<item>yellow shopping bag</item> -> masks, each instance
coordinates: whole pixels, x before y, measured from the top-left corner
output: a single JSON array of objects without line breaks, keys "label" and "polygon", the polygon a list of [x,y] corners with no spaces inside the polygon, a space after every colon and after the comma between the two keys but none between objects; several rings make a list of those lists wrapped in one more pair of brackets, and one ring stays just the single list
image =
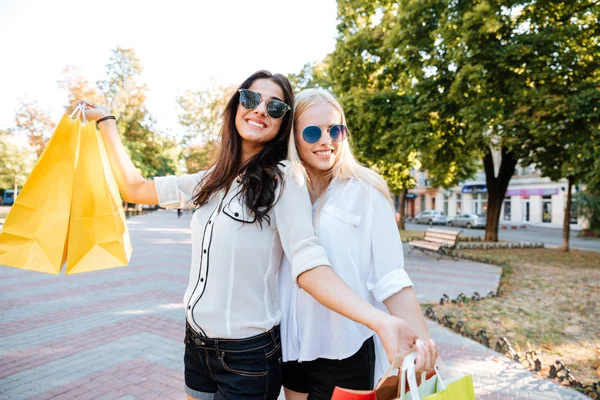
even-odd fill
[{"label": "yellow shopping bag", "polygon": [[111,170],[110,164],[102,138],[96,128],[94,123],[88,123],[82,127],[78,161],[75,173],[75,180],[71,206],[66,273],[69,274],[124,266],[128,264],[132,250],[128,229],[117,184]]},{"label": "yellow shopping bag", "polygon": [[69,222],[73,181],[81,122],[77,119],[73,120],[68,116],[64,115],[54,132],[48,144],[35,165],[10,211],[0,232],[0,264],[18,268],[55,274],[59,274],[65,259],[65,246]]},{"label": "yellow shopping bag", "polygon": [[[401,370],[399,400],[475,400],[475,396],[473,383],[471,375],[451,378],[441,378],[437,365],[435,368],[436,374],[427,380],[424,373],[419,386],[417,386],[415,371],[415,361],[418,354],[412,353],[405,357],[402,363]],[[407,392],[406,383],[411,390]]]},{"label": "yellow shopping bag", "polygon": [[[412,349],[403,354],[396,356],[385,375],[377,384],[374,390],[354,390],[335,387],[331,400],[475,400],[474,388],[471,375],[456,378],[442,379],[436,365],[436,375],[430,376],[423,372],[420,385],[417,385],[415,369],[416,351]],[[399,369],[399,375],[390,375],[394,369]]]}]

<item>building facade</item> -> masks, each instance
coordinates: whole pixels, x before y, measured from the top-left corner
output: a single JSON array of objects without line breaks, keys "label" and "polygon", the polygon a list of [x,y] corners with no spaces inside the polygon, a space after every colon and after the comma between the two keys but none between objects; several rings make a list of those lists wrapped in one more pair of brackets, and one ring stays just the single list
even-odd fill
[{"label": "building facade", "polygon": [[[500,223],[508,225],[523,224],[562,228],[565,208],[567,200],[568,180],[553,181],[542,176],[533,166],[525,167],[518,166],[509,184],[501,210]],[[447,216],[452,217],[461,213],[468,213],[485,214],[487,210],[488,197],[484,172],[478,172],[474,178],[448,190],[433,188],[428,185],[427,172],[421,171],[415,171],[417,186],[408,193],[405,212],[408,218],[413,218],[420,212],[426,210],[436,210],[444,212]],[[576,229],[586,228],[586,223],[582,218],[578,218],[574,203],[571,210],[571,228]],[[578,186],[573,186],[573,194],[579,190]]]}]

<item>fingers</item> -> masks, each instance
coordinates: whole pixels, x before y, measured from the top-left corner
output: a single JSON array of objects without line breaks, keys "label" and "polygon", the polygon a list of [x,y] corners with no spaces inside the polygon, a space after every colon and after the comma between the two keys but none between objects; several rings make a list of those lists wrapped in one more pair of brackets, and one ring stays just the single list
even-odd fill
[{"label": "fingers", "polygon": [[418,375],[419,374],[424,371],[430,371],[434,369],[435,363],[438,356],[437,348],[433,340],[431,338],[426,344],[419,340],[415,344],[415,348],[418,354],[418,356],[415,362],[415,369]]},{"label": "fingers", "polygon": [[417,357],[415,361],[415,371],[417,375],[420,375],[421,373],[424,369],[426,364],[427,356],[426,348],[423,343],[424,342],[418,341],[415,345],[415,349],[418,353]]},{"label": "fingers", "polygon": [[429,368],[433,369],[435,366],[435,364],[439,354],[438,355],[438,350],[433,339],[430,339],[428,343],[429,349],[430,347],[431,359],[431,367]]},{"label": "fingers", "polygon": [[82,99],[80,99],[73,103],[72,106],[74,108],[78,107],[80,104],[84,104],[86,107],[86,109],[92,109],[96,107],[96,105],[95,103],[88,100]]}]

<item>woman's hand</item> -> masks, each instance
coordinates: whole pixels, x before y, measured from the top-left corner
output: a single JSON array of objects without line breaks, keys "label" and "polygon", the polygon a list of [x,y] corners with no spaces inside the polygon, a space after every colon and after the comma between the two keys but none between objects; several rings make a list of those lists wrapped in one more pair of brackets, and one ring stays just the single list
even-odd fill
[{"label": "woman's hand", "polygon": [[418,356],[415,362],[415,371],[418,379],[420,379],[422,372],[429,372],[433,370],[435,365],[436,360],[438,356],[437,348],[433,340],[429,339],[427,343],[422,342],[421,340],[417,340],[415,344],[415,348],[418,354]]},{"label": "woman's hand", "polygon": [[388,314],[382,314],[385,315],[374,329],[379,336],[385,348],[390,363],[392,363],[397,355],[405,353],[413,347],[418,338],[417,336],[404,320]]},{"label": "woman's hand", "polygon": [[85,106],[84,112],[87,120],[90,121],[94,121],[112,114],[111,113],[110,110],[106,105],[97,104],[93,102],[86,100],[77,100],[73,105],[73,109],[77,108],[80,104],[84,104]]},{"label": "woman's hand", "polygon": [[385,348],[390,363],[392,363],[397,355],[406,353],[409,350],[414,347],[418,355],[415,362],[415,371],[419,379],[422,372],[428,372],[433,370],[438,356],[437,348],[432,338],[426,343],[422,342],[404,320],[390,315],[387,317],[382,320],[376,330]]}]

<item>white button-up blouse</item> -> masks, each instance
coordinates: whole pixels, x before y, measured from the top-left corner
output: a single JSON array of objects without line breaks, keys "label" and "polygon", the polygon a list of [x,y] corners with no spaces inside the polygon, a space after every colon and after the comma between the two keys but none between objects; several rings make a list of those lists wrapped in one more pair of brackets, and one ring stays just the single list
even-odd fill
[{"label": "white button-up blouse", "polygon": [[[236,180],[227,193],[223,191],[215,195],[204,205],[196,209],[191,220],[192,258],[189,282],[184,298],[187,321],[199,333],[208,337],[223,338],[244,338],[263,333],[279,323],[281,317],[278,299],[278,274],[284,252],[291,261],[291,272],[287,275],[292,286],[300,274],[317,266],[330,264],[314,233],[310,200],[304,180],[301,176],[291,177],[289,163],[280,163],[285,175],[283,190],[277,189],[278,199],[270,213],[270,223],[263,222],[261,227],[252,214],[244,205],[240,180]],[[204,172],[190,175],[158,177],[155,181],[160,205],[168,207],[190,206],[190,201]]]},{"label": "white button-up blouse", "polygon": [[[348,284],[352,290],[368,302],[381,309],[386,310],[382,302],[405,287],[413,285],[404,268],[403,250],[392,207],[384,196],[371,185],[357,179],[340,180],[334,179],[322,200],[312,205],[316,218],[315,224],[319,241],[326,250],[333,269]],[[284,258],[280,275],[280,288],[282,315],[281,329],[284,361],[310,361],[318,358],[345,359],[356,353],[367,339],[375,334],[372,330],[324,307],[307,293],[292,283],[292,264]],[[389,364],[382,345],[376,339],[376,376],[380,377]]]}]

